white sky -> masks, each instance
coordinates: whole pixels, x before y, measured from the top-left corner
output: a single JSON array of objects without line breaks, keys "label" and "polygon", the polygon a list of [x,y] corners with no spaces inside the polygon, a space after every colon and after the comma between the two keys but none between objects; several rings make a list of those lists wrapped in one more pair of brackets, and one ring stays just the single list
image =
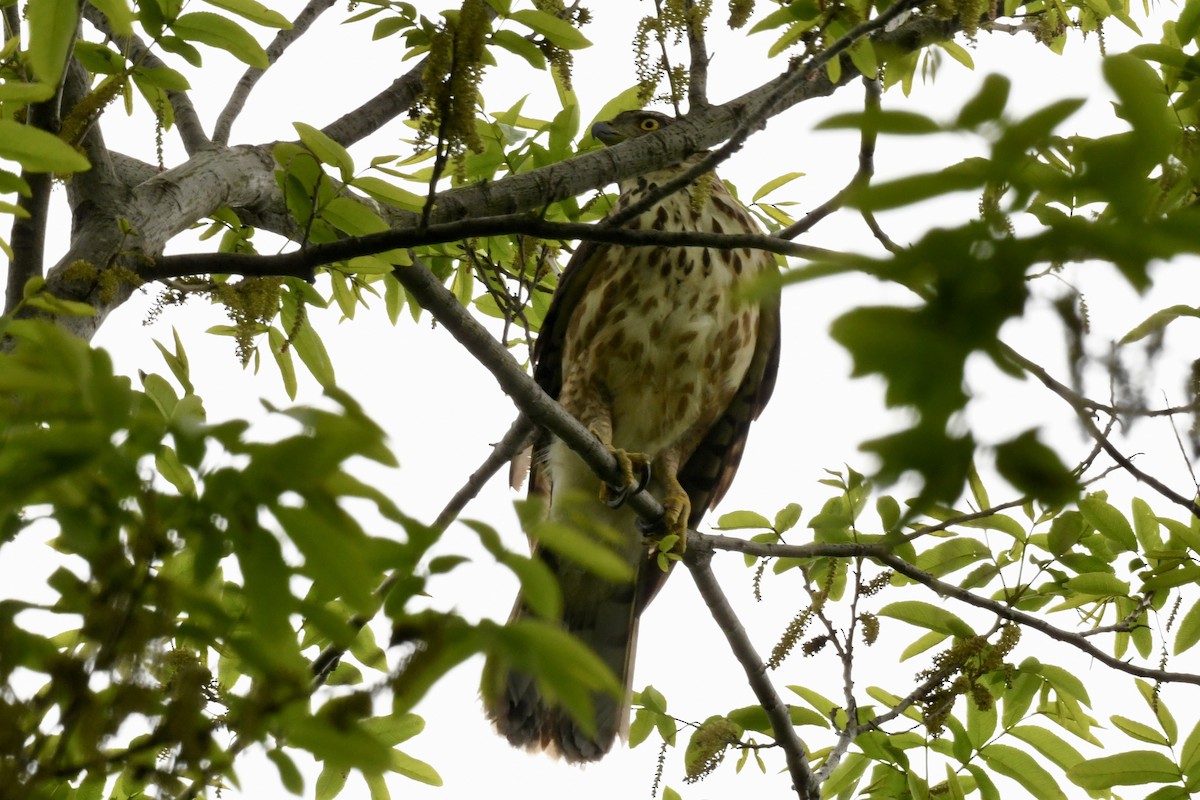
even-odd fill
[{"label": "white sky", "polygon": [[[407,512],[430,521],[508,427],[514,410],[486,373],[441,330],[405,317],[393,329],[378,302],[351,322],[339,322],[337,311],[315,315],[343,386],[387,429],[402,469],[366,473]],[[895,429],[902,417],[884,411],[877,382],[849,379],[849,358],[826,336],[831,320],[855,305],[897,301],[904,296],[869,279],[845,277],[790,288],[785,294],[785,338],[779,385],[771,405],[754,428],[738,479],[717,513],[748,507],[770,515],[791,501],[805,506],[805,523],[832,491],[816,483],[825,468],[871,469],[856,444]],[[395,779],[394,795],[417,799],[521,795],[572,798],[648,797],[658,748],[619,749],[602,762],[583,770],[510,749],[487,725],[478,706],[478,658],[452,672],[417,709],[427,721],[427,731],[401,748],[437,767],[447,785],[439,789]],[[294,138],[291,122],[325,125],[385,86],[405,64],[400,42],[369,43],[370,26],[335,26],[345,12],[340,6],[294,47],[260,84],[234,131],[234,143]],[[917,82],[909,99],[896,88],[884,95],[884,108],[912,109],[946,120],[990,71],[1013,79],[1010,113],[1020,116],[1059,97],[1088,97],[1087,106],[1060,129],[1090,135],[1120,129],[1107,106],[1109,96],[1099,77],[1097,41],[1073,37],[1061,59],[1024,37],[980,34],[973,73],[945,57],[935,85]],[[652,683],[666,694],[676,716],[696,720],[754,702],[741,672],[682,569],[642,618],[635,689]],[[172,325],[180,331],[193,364],[193,379],[212,419],[263,416],[258,398],[288,404],[269,357],[257,377],[236,365],[231,340],[203,335],[208,326],[226,322],[222,313],[199,302],[142,327],[150,297],[138,297],[111,316],[95,340],[113,353],[119,370],[135,377],[138,369],[168,374],[150,338],[170,343]],[[777,118],[719,171],[747,200],[762,183],[787,170],[807,173],[774,197],[799,201],[801,213],[825,200],[851,176],[857,164],[857,136],[811,130],[822,118],[860,106],[862,89],[853,84],[831,99],[808,102]],[[1044,426],[1069,463],[1087,452],[1068,408],[1031,385],[1006,380],[982,360],[970,365],[974,395],[967,414],[980,440],[994,443],[1034,425]],[[591,2],[595,21],[584,32],[597,46],[577,53],[575,79],[585,125],[606,100],[635,81],[630,41],[638,17],[653,10],[652,3]],[[1100,352],[1157,306],[1196,301],[1195,263],[1155,270],[1162,286],[1142,302],[1105,268],[1070,266],[1064,275],[1087,294]],[[434,583],[430,603],[474,618],[507,616],[516,582],[474,546],[474,536],[459,525],[448,533],[444,550],[469,552],[477,561]],[[724,3],[714,3],[710,97],[714,103],[734,97],[782,70],[784,59],[763,63],[759,54],[775,35],[722,37]],[[717,571],[761,652],[766,653],[802,601],[788,580],[765,581],[766,603],[756,606],[740,556],[717,557]],[[881,137],[876,156],[878,180],[934,168],[980,151],[980,141],[946,134],[935,139]],[[790,796],[785,775],[733,774],[732,759],[699,787],[682,785],[682,741],[668,759],[664,781],[689,798],[752,795],[766,800]],[[527,92],[526,115],[552,115],[556,98],[550,78],[510,61],[489,72],[483,90],[489,110],[502,110]],[[921,632],[885,623],[882,641],[862,655],[859,693],[876,681],[903,695],[907,679],[926,664],[919,658],[897,666],[894,655]],[[964,193],[881,218],[885,230],[902,245],[933,224],[973,216],[978,198]],[[1010,344],[1065,377],[1060,338],[1042,303],[1035,302],[1030,318],[1004,331]],[[186,71],[197,87],[192,99],[209,129],[242,68],[206,48],[204,74]],[[1167,423],[1146,421],[1136,428],[1137,448],[1186,494],[1187,476]],[[779,686],[798,682],[839,697],[840,666],[830,655],[806,660],[796,654],[773,676]],[[495,525],[515,549],[523,539],[511,510],[512,494],[500,475],[465,513]],[[852,213],[823,222],[803,241],[835,249],[874,248],[869,233]],[[273,768],[252,752],[241,770],[243,798],[282,796]],[[109,146],[137,155],[153,153],[153,130],[142,115],[116,133],[106,128]],[[394,125],[351,150],[361,167],[375,154],[404,152],[408,129]],[[1200,345],[1195,327],[1183,321],[1167,339],[1167,359],[1185,365]],[[1194,690],[1167,693],[1185,733],[1197,719]],[[23,558],[17,584],[9,564],[0,563],[0,584],[16,595],[37,586]],[[1046,654],[1046,640],[1028,633],[1013,659]],[[1181,401],[1179,376],[1172,372],[1154,378],[1174,403]],[[1109,53],[1127,49],[1131,42],[1113,21],[1107,41]],[[314,381],[302,379],[299,403],[322,402]],[[1104,681],[1104,671],[1072,658],[1086,681]],[[1116,712],[1145,719],[1143,709],[1096,707],[1097,718]],[[352,778],[342,797],[367,798],[366,786]],[[1178,670],[1200,670],[1194,651],[1171,665]],[[1014,496],[998,482],[988,485],[994,502]],[[301,4],[294,0],[272,5],[290,16]],[[168,167],[182,159],[169,134]],[[1161,514],[1182,516],[1143,492]],[[1151,41],[1159,38],[1156,24],[1142,26]],[[105,125],[120,121],[121,110],[113,106]],[[782,769],[782,758],[768,753],[768,765]],[[280,430],[267,421],[260,435]],[[1058,292],[1046,281],[1041,296]],[[804,522],[792,533],[803,542]]]}]

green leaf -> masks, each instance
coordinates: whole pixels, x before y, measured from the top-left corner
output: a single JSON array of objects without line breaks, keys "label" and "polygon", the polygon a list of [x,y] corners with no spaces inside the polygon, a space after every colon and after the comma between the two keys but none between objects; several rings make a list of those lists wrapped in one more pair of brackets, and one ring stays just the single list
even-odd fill
[{"label": "green leaf", "polygon": [[177,71],[166,66],[152,67],[139,66],[134,69],[135,78],[142,80],[147,84],[168,91],[188,91],[191,87],[186,77]]},{"label": "green leaf", "polygon": [[1111,715],[1110,720],[1116,727],[1127,735],[1134,739],[1152,744],[1169,746],[1169,742],[1163,734],[1147,725],[1120,715]]},{"label": "green leaf", "polygon": [[1181,749],[1180,756],[1180,765],[1186,772],[1190,774],[1198,767],[1200,767],[1200,721],[1193,728],[1186,739]]},{"label": "green leaf", "polygon": [[766,517],[754,511],[741,510],[726,513],[719,517],[715,528],[719,530],[766,529],[772,529],[772,524]]},{"label": "green leaf", "polygon": [[380,772],[388,768],[391,755],[394,751],[369,732],[355,725],[337,726],[330,724],[330,720],[322,716],[299,719],[284,730],[287,745],[301,747],[311,752],[317,759],[340,768],[352,767],[367,772]]},{"label": "green leaf", "polygon": [[802,509],[800,505],[795,503],[790,503],[786,506],[777,512],[775,516],[774,529],[776,533],[783,534],[795,526],[801,517]]},{"label": "green leaf", "polygon": [[1001,444],[996,447],[996,468],[1011,485],[1023,494],[1051,505],[1059,506],[1077,498],[1080,488],[1077,478],[1052,449],[1039,441],[1036,430],[1028,430],[1017,437]]},{"label": "green leaf", "polygon": [[562,593],[557,579],[542,559],[515,554],[505,549],[498,533],[490,526],[478,521],[463,519],[462,523],[476,532],[486,550],[502,564],[511,570],[520,580],[522,601],[533,612],[548,619],[558,619],[562,611]]},{"label": "green leaf", "polygon": [[545,56],[536,44],[511,30],[502,29],[495,31],[491,34],[492,40],[495,44],[524,59],[535,69],[544,70],[546,66]]},{"label": "green leaf", "polygon": [[939,644],[947,638],[949,634],[935,631],[924,634],[905,648],[897,659],[902,662],[929,649]]},{"label": "green leaf", "polygon": [[937,577],[943,576],[963,568],[974,562],[991,557],[991,550],[981,542],[964,536],[960,536],[941,543],[920,554],[914,563],[917,567]]},{"label": "green leaf", "polygon": [[767,182],[761,186],[752,198],[752,202],[756,202],[777,189],[798,178],[802,177],[806,174],[802,172],[787,172]]},{"label": "green leaf", "polygon": [[1166,705],[1165,699],[1160,695],[1155,686],[1141,679],[1136,679],[1135,684],[1149,707],[1153,711],[1169,746],[1174,746],[1178,739],[1178,726],[1173,716]]},{"label": "green leaf", "polygon": [[361,176],[353,179],[350,184],[356,188],[360,189],[378,201],[410,211],[420,211],[423,207],[425,200],[416,194],[374,176]]},{"label": "green leaf", "polygon": [[1120,340],[1120,344],[1128,344],[1144,338],[1163,329],[1171,322],[1182,317],[1200,318],[1200,308],[1183,305],[1175,305],[1155,312],[1142,322],[1131,330]]},{"label": "green leaf", "polygon": [[965,638],[975,634],[968,624],[945,608],[921,601],[895,601],[879,609],[877,615],[898,619],[913,625],[930,629],[938,632]]},{"label": "green leaf", "polygon": [[1041,754],[1065,771],[1082,761],[1083,757],[1076,749],[1056,734],[1042,727],[1024,725],[1010,728],[1009,733],[1031,745]]},{"label": "green leaf", "polygon": [[309,507],[298,508],[277,505],[272,512],[282,525],[295,545],[305,557],[304,572],[315,580],[323,590],[345,599],[360,611],[370,602],[377,572],[367,560],[362,544],[365,538],[361,533],[351,535],[351,529],[337,526],[323,514]]},{"label": "green leaf", "polygon": [[590,47],[592,43],[573,26],[569,23],[546,12],[535,9],[524,9],[511,13],[509,18],[521,24],[542,35],[553,44],[565,49],[579,49]]},{"label": "green leaf", "polygon": [[1168,97],[1160,75],[1142,59],[1132,54],[1125,53],[1107,57],[1103,63],[1104,76],[1119,98],[1121,115],[1132,125],[1138,144],[1139,156],[1150,162],[1156,163],[1170,154],[1181,132],[1168,103]]},{"label": "green leaf", "polygon": [[56,87],[62,76],[74,39],[80,15],[80,8],[76,0],[33,0],[25,6],[29,32],[28,58],[34,74],[40,82]]},{"label": "green leaf", "polygon": [[334,387],[336,383],[333,364],[322,342],[311,325],[306,319],[295,333],[292,340],[292,345],[313,376],[323,387],[328,388]]},{"label": "green leaf", "polygon": [[843,792],[852,791],[858,784],[867,768],[872,764],[872,760],[862,753],[851,752],[847,754],[821,787],[823,798],[839,797]]},{"label": "green leaf", "polygon": [[196,485],[189,471],[181,462],[177,453],[174,449],[163,445],[158,452],[155,460],[157,472],[183,495],[195,496],[196,492]]},{"label": "green leaf", "polygon": [[1129,584],[1113,575],[1105,573],[1092,572],[1079,575],[1066,580],[1065,586],[1073,592],[1088,595],[1125,597],[1129,595]]},{"label": "green leaf", "polygon": [[1089,791],[1105,790],[1114,786],[1125,785],[1131,786],[1152,783],[1171,783],[1179,781],[1182,776],[1177,766],[1160,752],[1144,750],[1126,752],[1082,762],[1067,771],[1067,776],[1073,783]]},{"label": "green leaf", "polygon": [[986,707],[981,708],[973,697],[967,700],[967,723],[966,727],[969,739],[973,747],[977,749],[983,747],[992,737],[996,730],[998,719],[998,713],[994,702],[985,703]]},{"label": "green leaf", "polygon": [[128,36],[132,34],[134,14],[126,0],[89,0],[90,4],[100,10],[108,20],[114,34],[118,36]]},{"label": "green leaf", "polygon": [[1101,496],[1093,494],[1080,500],[1078,506],[1085,519],[1106,538],[1111,540],[1125,550],[1134,551],[1138,548],[1134,532],[1127,519]]},{"label": "green leaf", "polygon": [[955,127],[969,129],[973,129],[986,122],[999,119],[1007,103],[1011,86],[1010,80],[1002,76],[993,74],[986,77],[978,93],[964,104],[955,123]]},{"label": "green leaf", "polygon": [[65,142],[44,131],[6,119],[0,119],[0,157],[17,162],[25,170],[38,173],[46,172],[65,173],[83,172],[91,168],[85,157]]},{"label": "green leaf", "polygon": [[269,67],[269,60],[266,53],[250,33],[236,23],[227,18],[211,12],[192,12],[181,16],[170,26],[175,33],[184,40],[197,42],[226,51],[250,66],[262,69]]},{"label": "green leaf", "polygon": [[15,81],[7,81],[0,84],[0,102],[11,102],[15,104],[26,104],[44,101],[54,96],[55,92],[55,87],[44,83],[26,83]]},{"label": "green leaf", "polygon": [[923,135],[941,132],[944,128],[935,121],[927,116],[907,111],[867,111],[836,114],[817,124],[815,130],[834,130],[838,129],[865,130],[882,133],[910,135]]},{"label": "green leaf", "polygon": [[264,26],[282,29],[292,29],[292,23],[280,13],[272,10],[255,0],[205,0],[209,4],[231,12]]},{"label": "green leaf", "polygon": [[315,789],[315,800],[332,800],[338,796],[347,782],[348,770],[326,764],[318,776]]},{"label": "green leaf", "polygon": [[443,780],[434,768],[426,763],[410,756],[398,750],[392,749],[390,756],[389,769],[394,772],[410,779],[432,786],[443,786]]},{"label": "green leaf", "polygon": [[275,327],[271,327],[268,332],[268,341],[270,349],[279,369],[285,391],[290,399],[295,400],[298,387],[295,369],[290,348],[282,331]]},{"label": "green leaf", "polygon": [[294,122],[293,127],[297,132],[302,143],[323,163],[338,168],[343,181],[347,182],[352,179],[354,172],[354,163],[347,150],[341,145],[315,127],[299,122]]},{"label": "green leaf", "polygon": [[824,696],[805,686],[797,685],[788,685],[786,688],[799,696],[819,713],[825,719],[831,718],[838,705]]},{"label": "green leaf", "polygon": [[[340,196],[333,198],[320,209],[320,217],[336,228],[351,236],[359,236],[384,232],[390,228],[377,213],[363,203],[348,197]],[[366,267],[377,274],[388,269],[384,264],[373,265]]]},{"label": "green leaf", "polygon": [[1048,664],[1039,664],[1036,669],[1059,693],[1075,699],[1090,707],[1090,698],[1084,684],[1074,673],[1056,665]]},{"label": "green leaf", "polygon": [[1200,600],[1197,600],[1183,617],[1176,630],[1173,654],[1178,655],[1193,647],[1200,639]]},{"label": "green leaf", "polygon": [[533,535],[539,544],[567,558],[601,577],[614,582],[625,582],[633,580],[633,566],[613,550],[575,525],[547,520],[533,526]]},{"label": "green leaf", "polygon": [[1066,800],[1067,796],[1058,786],[1057,781],[1029,754],[1011,746],[1000,744],[990,744],[980,750],[980,754],[989,767],[996,772],[1016,781],[1038,800]]}]

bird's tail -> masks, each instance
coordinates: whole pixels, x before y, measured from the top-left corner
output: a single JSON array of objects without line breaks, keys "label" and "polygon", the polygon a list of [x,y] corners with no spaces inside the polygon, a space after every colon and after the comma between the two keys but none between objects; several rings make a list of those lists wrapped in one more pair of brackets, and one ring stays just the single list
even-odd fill
[{"label": "bird's tail", "polygon": [[[483,692],[487,715],[512,745],[531,750],[542,750],[573,763],[599,760],[609,751],[618,735],[625,736],[631,697],[638,610],[634,584],[614,584],[580,571],[563,582],[567,597],[562,626],[599,656],[616,677],[623,689],[620,699],[608,693],[595,693],[592,697],[594,729],[589,733],[562,705],[544,698],[533,675],[513,668],[497,656],[490,657],[484,669]],[[528,613],[519,597],[510,622],[518,620]]]}]

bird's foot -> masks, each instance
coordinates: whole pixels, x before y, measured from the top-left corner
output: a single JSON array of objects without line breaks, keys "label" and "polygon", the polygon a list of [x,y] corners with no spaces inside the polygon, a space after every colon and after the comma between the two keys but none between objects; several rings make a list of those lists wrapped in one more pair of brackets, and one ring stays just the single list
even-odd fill
[{"label": "bird's foot", "polygon": [[648,485],[651,475],[651,458],[643,453],[632,452],[609,446],[609,451],[617,461],[622,473],[622,484],[618,485],[602,482],[600,492],[600,500],[611,508],[618,508],[625,503],[628,497],[641,491]]},{"label": "bird's foot", "polygon": [[672,480],[667,492],[663,499],[664,515],[652,523],[638,522],[639,529],[656,543],[658,565],[665,571],[669,568],[671,562],[681,559],[686,551],[689,519],[691,510],[690,498],[677,480]]}]

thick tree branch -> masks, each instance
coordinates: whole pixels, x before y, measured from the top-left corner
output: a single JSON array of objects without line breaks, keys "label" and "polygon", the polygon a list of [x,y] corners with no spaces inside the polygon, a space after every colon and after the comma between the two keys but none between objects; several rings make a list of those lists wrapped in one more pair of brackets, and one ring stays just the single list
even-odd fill
[{"label": "thick tree branch", "polygon": [[851,543],[792,545],[758,543],[724,536],[693,533],[689,534],[689,547],[698,546],[773,558],[862,557],[873,559],[944,597],[950,597],[986,611],[1073,647],[1117,671],[1153,680],[1200,685],[1200,674],[1182,673],[1144,667],[1123,661],[1093,646],[1084,635],[1067,631],[1045,622],[1041,617],[1007,606],[1002,602],[983,597],[937,578],[892,553],[888,545]]},{"label": "thick tree branch", "polygon": [[[119,208],[105,209],[75,234],[70,254],[48,274],[49,290],[66,299],[84,300],[98,306],[96,317],[63,320],[63,324],[81,337],[90,337],[111,309],[125,300],[127,292],[101,304],[92,286],[66,280],[63,267],[79,259],[107,266],[122,257],[122,246],[142,257],[156,258],[164,241],[153,237],[127,243],[116,231],[114,222],[117,216],[154,231],[182,230],[224,205],[237,209],[244,218],[278,226],[268,229],[288,236],[295,228],[285,220],[285,210],[273,176],[274,165],[266,147],[201,152],[175,170],[150,179],[157,192],[168,187],[172,196],[196,195],[197,202],[170,202],[154,209],[144,205],[151,193],[138,188]],[[732,102],[702,110],[655,134],[525,173],[447,190],[436,197],[431,224],[544,208],[546,204],[681,161],[685,156],[725,140],[735,131],[747,108],[757,108],[765,97],[773,97],[773,114],[810,98],[827,95],[836,89],[823,70],[811,75],[807,80],[784,86],[794,68]],[[358,140],[409,106],[419,86],[420,64],[389,91],[324,130],[343,144]],[[906,51],[954,34],[953,24],[917,16],[890,30],[876,33],[874,38]],[[415,214],[389,214],[392,224],[414,224]],[[851,66],[843,66],[844,81],[856,74]],[[125,160],[114,158],[114,164],[128,166]],[[256,153],[254,165],[245,156]]]},{"label": "thick tree branch", "polygon": [[[233,123],[242,110],[252,90],[268,68],[249,67],[236,85],[228,101],[220,113],[214,126],[212,139],[215,144],[227,145]],[[311,0],[293,21],[290,29],[280,31],[266,50],[269,66],[274,65],[289,46],[300,38],[324,12],[334,5],[335,0]]]},{"label": "thick tree branch", "polygon": [[820,787],[809,764],[803,745],[796,734],[787,706],[783,702],[766,674],[766,668],[724,594],[710,567],[712,548],[705,546],[696,547],[690,545],[683,559],[691,574],[699,591],[718,626],[725,636],[734,655],[745,671],[749,685],[772,725],[775,740],[782,747],[795,793],[803,800],[817,800],[820,796]]}]

